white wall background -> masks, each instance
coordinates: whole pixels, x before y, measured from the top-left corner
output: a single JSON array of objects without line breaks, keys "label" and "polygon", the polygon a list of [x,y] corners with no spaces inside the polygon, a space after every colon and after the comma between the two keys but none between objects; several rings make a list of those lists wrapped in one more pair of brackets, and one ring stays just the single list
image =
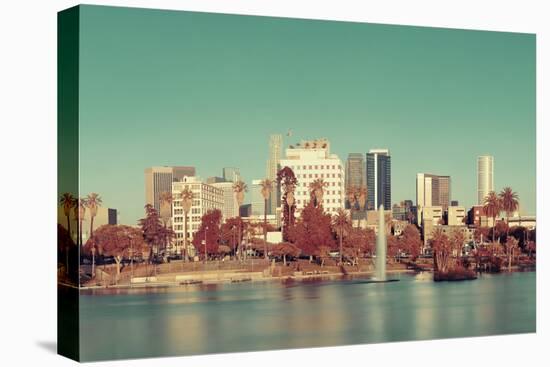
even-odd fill
[{"label": "white wall background", "polygon": [[[0,189],[0,247],[2,251],[0,258],[0,366],[66,366],[74,363],[55,354],[56,325],[55,270],[56,142],[56,12],[78,3],[71,1],[29,1],[5,0],[0,3]],[[543,188],[549,187],[548,170],[548,150],[549,71],[550,67],[548,13],[544,1],[527,0],[521,1],[424,0],[382,1],[376,2],[339,0],[327,1],[257,0],[145,1],[91,1],[101,4],[217,12],[447,27],[537,33],[538,93],[538,138],[538,223],[543,227],[550,226],[547,194]],[[516,336],[459,339],[285,351],[97,363],[96,366],[198,365],[203,366],[272,366],[301,364],[320,366],[335,366],[343,363],[360,366],[425,365],[461,366],[468,365],[534,366],[544,364],[549,340],[548,252],[545,248],[549,236],[539,229],[539,249],[537,334]],[[14,260],[19,255],[26,271],[21,274]],[[26,238],[43,238],[30,244]]]}]

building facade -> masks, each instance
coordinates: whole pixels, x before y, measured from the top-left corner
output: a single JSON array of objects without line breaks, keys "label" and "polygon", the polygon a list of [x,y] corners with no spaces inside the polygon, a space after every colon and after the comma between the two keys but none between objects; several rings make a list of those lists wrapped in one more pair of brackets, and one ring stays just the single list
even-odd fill
[{"label": "building facade", "polygon": [[372,210],[377,210],[381,204],[386,210],[391,209],[391,157],[388,149],[371,149],[366,156],[366,180],[368,192],[367,209]]},{"label": "building facade", "polygon": [[235,195],[232,182],[216,182],[210,183],[206,182],[214,187],[221,189],[223,192],[223,205],[222,216],[223,214],[222,222],[224,222],[230,218],[237,217],[239,214],[239,209],[237,201]]},{"label": "building facade", "polygon": [[261,192],[261,184],[262,180],[260,179],[253,180],[249,190],[250,194],[251,212],[251,216],[259,216],[264,214],[264,208],[265,204],[264,199]]},{"label": "building facade", "polygon": [[[349,153],[346,163],[345,186],[346,191],[352,188],[366,187],[366,175],[365,170],[366,168],[364,155],[361,153]],[[346,201],[346,208],[350,208],[350,203]]]},{"label": "building facade", "polygon": [[430,206],[422,208],[422,231],[424,242],[424,252],[429,246],[430,241],[433,236],[435,229],[443,224],[443,210],[441,206]]},{"label": "building facade", "polygon": [[452,226],[464,226],[466,223],[466,212],[464,207],[458,206],[451,206],[448,208],[447,217],[447,225]]},{"label": "building facade", "polygon": [[[219,209],[223,214],[224,194],[224,189],[201,182],[198,177],[184,177],[182,181],[172,182],[172,189],[173,203],[172,207],[173,227],[176,237],[173,245],[169,250],[175,253],[179,253],[184,240],[184,236],[187,236],[187,243],[190,244],[193,238],[193,234],[199,229],[202,216],[210,210]],[[193,202],[187,218],[187,233],[185,233],[184,224],[184,213],[182,204],[181,193],[186,187],[193,192]]]},{"label": "building facade", "polygon": [[490,192],[494,191],[494,160],[493,156],[485,155],[483,156],[479,156],[477,160],[477,183],[478,205],[484,205],[485,199]]},{"label": "building facade", "polygon": [[236,182],[240,180],[241,180],[240,169],[235,167],[224,167],[222,170],[222,176],[225,181],[232,182]]},{"label": "building facade", "polygon": [[330,142],[326,139],[317,139],[319,140],[304,141],[294,146],[291,145],[285,152],[285,158],[281,160],[281,167],[287,166],[292,169],[298,181],[295,191],[295,204],[297,208],[297,217],[299,213],[311,199],[309,186],[314,181],[318,179],[322,179],[326,185],[324,190],[323,207],[326,213],[335,214],[336,210],[340,208],[344,208],[345,200],[345,170],[339,157],[335,154],[330,154]]}]

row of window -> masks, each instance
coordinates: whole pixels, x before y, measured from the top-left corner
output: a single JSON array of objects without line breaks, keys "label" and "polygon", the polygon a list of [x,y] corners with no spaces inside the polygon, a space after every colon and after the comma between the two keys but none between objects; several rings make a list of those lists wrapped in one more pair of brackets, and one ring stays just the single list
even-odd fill
[{"label": "row of window", "polygon": [[315,170],[322,169],[342,169],[341,165],[303,165],[299,165],[297,166],[291,166],[289,167],[293,170],[297,170],[304,169],[302,170],[310,169],[308,170],[317,169]]},{"label": "row of window", "polygon": [[[324,191],[324,194],[327,195],[340,195],[340,192],[338,191],[332,190],[331,190]],[[310,191],[298,191],[297,193],[296,191],[296,195],[300,195],[300,194],[305,196],[309,196],[310,195]]]},{"label": "row of window", "polygon": [[311,174],[297,174],[296,177],[299,178],[340,178],[342,177],[341,173],[335,174],[336,173],[329,174],[331,173],[323,174],[325,173],[316,174],[318,173],[313,174],[309,173]]},{"label": "row of window", "polygon": [[[337,203],[341,204],[342,202],[342,200],[340,199],[324,199],[323,202],[324,204]],[[305,204],[310,201],[308,200],[296,200],[297,204]]]},{"label": "row of window", "polygon": [[[326,182],[324,183],[328,186],[337,186],[341,187],[342,185],[343,184],[339,181],[337,182]],[[309,183],[305,182],[303,182],[302,181],[301,186],[305,187],[309,187]],[[298,183],[297,186],[300,186],[300,183]]]}]

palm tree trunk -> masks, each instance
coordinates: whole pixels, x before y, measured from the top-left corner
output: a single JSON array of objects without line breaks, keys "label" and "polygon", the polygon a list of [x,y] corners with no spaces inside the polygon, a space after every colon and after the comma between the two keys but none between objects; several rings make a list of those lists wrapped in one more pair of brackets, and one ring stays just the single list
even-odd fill
[{"label": "palm tree trunk", "polygon": [[[69,274],[69,250],[70,248],[68,244],[65,246],[65,250],[66,254],[65,253],[66,261],[66,271],[67,277]],[[69,238],[71,238],[70,225],[70,219],[68,214],[67,216],[67,227],[69,235]]]},{"label": "palm tree trunk", "polygon": [[78,230],[80,246],[82,246],[83,242],[82,237],[82,233],[83,223],[82,219],[80,219],[79,224],[79,230]]},{"label": "palm tree trunk", "polygon": [[182,254],[183,260],[183,262],[187,262],[187,213],[188,215],[187,210],[184,214],[184,241]]},{"label": "palm tree trunk", "polygon": [[342,238],[343,228],[340,229],[340,234],[339,243],[340,251],[339,256],[340,254],[340,262],[341,266],[343,264],[342,259],[343,261],[343,255],[342,253],[343,249],[342,242]]},{"label": "palm tree trunk", "polygon": [[493,217],[493,244],[495,241],[495,230],[497,226],[496,227],[497,221],[496,223],[497,217],[495,217],[497,216]]},{"label": "palm tree trunk", "polygon": [[93,234],[93,228],[94,216],[92,215],[90,215],[90,234],[89,238],[92,238]]},{"label": "palm tree trunk", "polygon": [[267,199],[265,199],[264,202],[264,258],[267,259],[268,259],[267,239]]}]

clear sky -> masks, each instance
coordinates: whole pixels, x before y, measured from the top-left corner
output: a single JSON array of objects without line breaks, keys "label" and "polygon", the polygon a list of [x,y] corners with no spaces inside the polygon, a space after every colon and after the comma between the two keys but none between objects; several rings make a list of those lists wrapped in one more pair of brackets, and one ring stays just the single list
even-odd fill
[{"label": "clear sky", "polygon": [[475,204],[477,196],[476,163],[477,155],[488,154],[495,156],[495,189],[510,185],[519,195],[523,213],[535,214],[535,35],[523,34],[229,15],[84,6],[81,13],[80,80],[80,166],[81,192],[99,192],[105,205],[119,210],[121,223],[133,224],[144,214],[144,168],[156,165],[194,165],[200,177],[219,176],[224,166],[239,167],[245,181],[265,177],[269,133],[295,132],[291,138],[285,137],[285,146],[303,139],[327,137],[333,150],[344,162],[350,152],[364,153],[375,147],[389,148],[392,155],[392,202],[415,198],[415,178],[418,171],[452,176],[452,199],[467,207]]}]

